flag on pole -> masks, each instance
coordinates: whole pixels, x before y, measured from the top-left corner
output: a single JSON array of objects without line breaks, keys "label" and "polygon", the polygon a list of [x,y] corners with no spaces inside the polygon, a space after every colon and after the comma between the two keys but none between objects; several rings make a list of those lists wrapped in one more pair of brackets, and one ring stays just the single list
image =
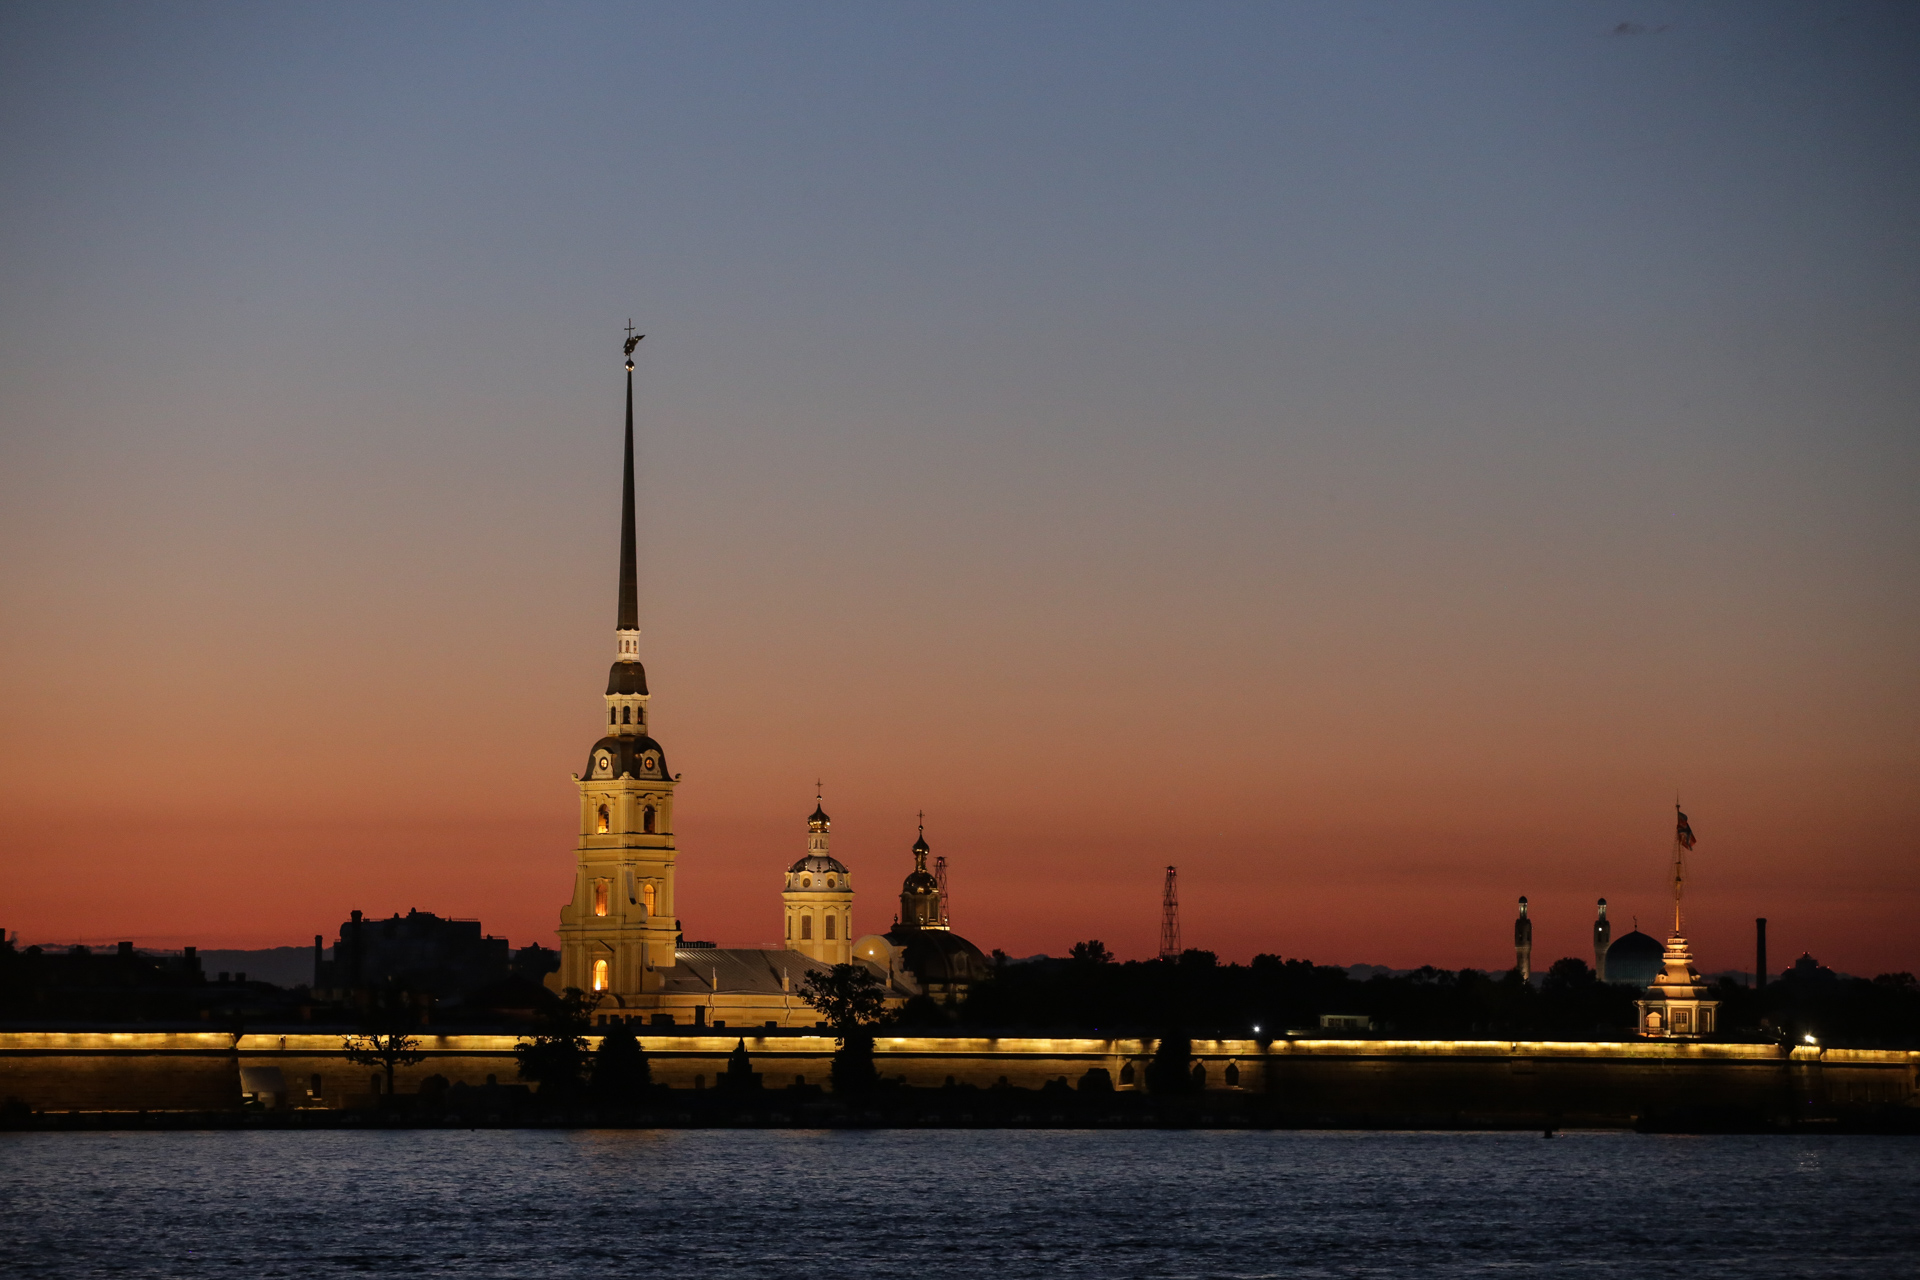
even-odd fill
[{"label": "flag on pole", "polygon": [[1676,807],[1677,821],[1677,838],[1680,845],[1684,848],[1690,850],[1695,846],[1696,840],[1688,820],[1687,815]]}]

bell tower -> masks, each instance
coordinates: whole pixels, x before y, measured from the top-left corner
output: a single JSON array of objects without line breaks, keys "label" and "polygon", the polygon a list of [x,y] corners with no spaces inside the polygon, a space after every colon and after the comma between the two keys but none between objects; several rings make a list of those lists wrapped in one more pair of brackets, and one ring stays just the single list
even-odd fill
[{"label": "bell tower", "polygon": [[829,851],[830,819],[817,792],[815,809],[808,819],[807,853],[788,868],[782,893],[786,948],[828,965],[850,963],[853,943],[852,920],[853,893],[849,871]]},{"label": "bell tower", "polygon": [[625,347],[627,384],[616,652],[605,689],[605,733],[590,749],[584,773],[574,775],[580,796],[580,829],[573,900],[560,910],[560,971],[546,980],[555,989],[574,987],[603,997],[602,1011],[636,1006],[643,995],[660,990],[675,961],[678,928],[675,913],[675,847],[673,837],[673,794],[678,778],[669,772],[661,745],[649,735],[649,690],[639,652],[633,415],[633,351],[644,335],[633,334],[631,324]]}]

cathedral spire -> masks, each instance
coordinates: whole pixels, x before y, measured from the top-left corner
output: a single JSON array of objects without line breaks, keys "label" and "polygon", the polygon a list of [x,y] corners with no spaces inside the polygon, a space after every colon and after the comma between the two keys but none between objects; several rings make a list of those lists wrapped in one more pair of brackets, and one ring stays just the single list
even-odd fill
[{"label": "cathedral spire", "polygon": [[619,597],[617,631],[638,632],[637,567],[633,417],[633,351],[644,335],[635,334],[630,321],[625,349],[626,366],[625,446],[624,450]]}]

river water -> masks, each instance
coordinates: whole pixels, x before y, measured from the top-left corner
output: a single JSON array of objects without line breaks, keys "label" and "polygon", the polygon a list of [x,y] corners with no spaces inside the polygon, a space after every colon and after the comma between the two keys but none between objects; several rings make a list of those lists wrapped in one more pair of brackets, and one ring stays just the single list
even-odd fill
[{"label": "river water", "polygon": [[0,1134],[0,1268],[18,1276],[324,1276],[372,1274],[474,1277],[643,1275],[813,1277],[1181,1277],[1525,1275],[1740,1277],[1920,1275],[1920,1139],[1862,1137],[1665,1137],[1617,1133],[1511,1134],[1087,1131],[553,1131],[549,1130]]}]

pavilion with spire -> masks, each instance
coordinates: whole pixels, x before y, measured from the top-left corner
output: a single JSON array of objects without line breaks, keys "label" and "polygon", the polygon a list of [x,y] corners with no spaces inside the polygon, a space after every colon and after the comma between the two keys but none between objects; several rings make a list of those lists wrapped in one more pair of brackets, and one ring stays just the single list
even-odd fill
[{"label": "pavilion with spire", "polygon": [[1683,931],[1682,899],[1686,874],[1686,854],[1696,842],[1686,815],[1676,806],[1676,828],[1672,869],[1674,925],[1662,955],[1662,969],[1647,988],[1644,998],[1637,1001],[1639,1034],[1656,1038],[1695,1038],[1715,1033],[1718,1001],[1707,998],[1709,990],[1694,967]]}]

